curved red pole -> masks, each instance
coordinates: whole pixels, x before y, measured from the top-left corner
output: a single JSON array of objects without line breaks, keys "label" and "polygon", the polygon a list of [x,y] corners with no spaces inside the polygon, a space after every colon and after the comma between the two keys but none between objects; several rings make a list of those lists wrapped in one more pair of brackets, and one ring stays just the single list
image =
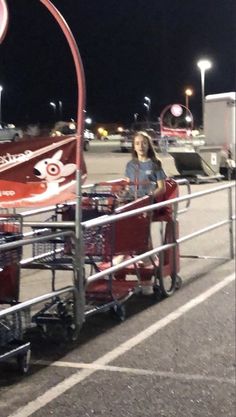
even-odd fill
[{"label": "curved red pole", "polygon": [[53,4],[48,0],[39,0],[50,12],[56,20],[61,28],[67,40],[71,50],[73,57],[76,70],[77,81],[78,89],[78,101],[77,124],[77,142],[76,163],[77,167],[81,172],[82,164],[83,139],[84,121],[85,98],[85,79],[83,66],[80,54],[77,45],[70,29],[67,23],[63,17]]},{"label": "curved red pole", "polygon": [[[169,109],[174,105],[172,104],[170,104],[166,106],[162,111],[160,115],[160,123],[161,131],[164,126],[163,120],[164,116],[164,115],[167,111]],[[190,114],[191,118],[191,129],[193,129],[193,116],[190,110],[186,106],[182,104],[177,104],[182,107]]]},{"label": "curved red pole", "polygon": [[6,34],[8,25],[8,11],[7,6],[5,0],[0,0],[0,42],[1,44]]},{"label": "curved red pole", "polygon": [[63,17],[52,3],[48,0],[39,0],[50,12],[56,20],[61,28],[69,44],[73,57],[76,71],[78,90],[78,102],[77,125],[77,137],[76,160],[77,169],[76,176],[76,193],[77,201],[75,217],[75,252],[74,265],[76,272],[75,276],[74,276],[76,288],[78,289],[78,293],[76,297],[75,308],[76,312],[75,316],[78,327],[81,327],[84,321],[84,308],[85,302],[84,279],[84,264],[83,241],[83,233],[81,225],[82,215],[82,209],[81,205],[82,201],[82,187],[81,175],[83,158],[82,160],[83,144],[84,116],[85,100],[85,82],[84,71],[81,59],[77,45],[70,29]]}]

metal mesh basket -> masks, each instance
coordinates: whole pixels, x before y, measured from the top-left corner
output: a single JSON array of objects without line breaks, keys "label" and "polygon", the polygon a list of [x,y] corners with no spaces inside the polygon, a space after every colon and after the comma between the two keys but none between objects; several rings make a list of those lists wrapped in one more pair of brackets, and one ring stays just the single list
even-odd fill
[{"label": "metal mesh basket", "polygon": [[97,226],[84,230],[84,249],[85,255],[89,256],[107,256],[111,255],[112,241],[112,224],[106,224],[108,225]]},{"label": "metal mesh basket", "polygon": [[50,262],[54,260],[63,256],[64,254],[64,242],[58,241],[49,241],[45,242],[38,242],[33,244],[33,257],[37,258],[37,262]]},{"label": "metal mesh basket", "polygon": [[7,243],[13,242],[22,238],[21,226],[17,217],[9,215],[5,215],[4,217],[0,218],[0,268],[3,269],[4,267],[19,263],[21,259],[22,255],[22,247],[20,246],[15,248],[7,249],[1,249],[1,245]]},{"label": "metal mesh basket", "polygon": [[[32,244],[32,255],[38,263],[51,262],[55,260],[55,259],[64,255],[64,240],[60,238],[51,238],[49,237],[47,241],[39,242]],[[32,230],[37,233],[37,237],[44,236],[48,234],[51,228],[37,227],[33,227]],[[52,222],[58,219],[55,214],[46,219],[46,222]],[[55,231],[53,228],[51,231]]]},{"label": "metal mesh basket", "polygon": [[2,347],[14,340],[22,340],[24,333],[31,323],[30,311],[27,307],[27,309],[18,310],[18,311],[7,314],[0,318],[0,347]]},{"label": "metal mesh basket", "polygon": [[22,255],[22,247],[18,247],[10,249],[5,250],[1,249],[1,245],[5,243],[11,242],[17,240],[21,239],[21,235],[17,234],[6,234],[2,232],[0,232],[0,268],[3,269],[4,267],[19,263],[21,259]]}]

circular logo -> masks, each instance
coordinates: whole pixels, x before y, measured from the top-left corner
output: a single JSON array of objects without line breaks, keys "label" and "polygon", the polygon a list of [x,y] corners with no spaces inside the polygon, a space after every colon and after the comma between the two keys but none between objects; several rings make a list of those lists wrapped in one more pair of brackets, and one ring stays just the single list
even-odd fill
[{"label": "circular logo", "polygon": [[175,105],[172,105],[170,110],[173,116],[178,117],[182,115],[183,111],[182,107],[180,106],[182,105],[177,104],[173,104]]},{"label": "circular logo", "polygon": [[8,10],[6,5],[5,0],[0,0],[0,43],[2,42],[5,36],[7,30],[8,20]]},{"label": "circular logo", "polygon": [[55,163],[51,163],[47,165],[46,170],[48,175],[53,176],[58,176],[60,173],[60,167]]}]

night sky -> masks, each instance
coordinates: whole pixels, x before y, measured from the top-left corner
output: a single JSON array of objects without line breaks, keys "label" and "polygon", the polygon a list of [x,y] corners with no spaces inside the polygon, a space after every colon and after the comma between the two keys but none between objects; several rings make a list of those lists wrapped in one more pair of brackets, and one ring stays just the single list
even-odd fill
[{"label": "night sky", "polygon": [[[83,62],[87,87],[87,114],[96,122],[122,122],[128,124],[132,122],[134,113],[138,112],[141,118],[146,116],[142,98],[146,95],[152,99],[151,113],[153,120],[157,118],[164,107],[172,103],[185,103],[184,89],[191,86],[194,90],[194,96],[190,98],[190,106],[197,125],[201,112],[200,73],[196,63],[199,58],[208,57],[214,66],[206,74],[206,94],[236,91],[236,0],[52,0],[53,4],[60,10],[70,27],[76,39]],[[7,0],[9,11],[9,26],[7,35],[0,47],[0,83],[3,87],[2,98],[2,116],[4,122],[14,122],[18,124],[51,121],[55,115],[48,102],[61,100],[63,104],[63,120],[76,116],[77,90],[73,60],[68,45],[58,25],[44,6],[37,0]]]}]

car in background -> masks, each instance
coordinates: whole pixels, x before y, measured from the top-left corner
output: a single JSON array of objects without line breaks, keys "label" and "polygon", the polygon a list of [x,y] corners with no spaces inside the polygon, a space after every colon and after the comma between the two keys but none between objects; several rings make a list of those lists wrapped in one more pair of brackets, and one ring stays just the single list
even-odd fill
[{"label": "car in background", "polygon": [[84,132],[84,138],[89,139],[87,140],[91,140],[95,139],[95,137],[94,133],[89,130],[90,129],[85,129]]},{"label": "car in background", "polygon": [[[164,136],[159,133],[161,132],[155,130],[151,128],[146,128],[141,131],[145,132],[151,137],[154,148],[156,152],[166,152],[169,146],[176,146],[177,140],[175,137]],[[131,130],[127,130],[122,132],[122,137],[120,140],[120,146],[121,152],[126,152],[131,151],[132,147],[132,141],[134,136],[137,131]]]},{"label": "car in background", "polygon": [[[120,148],[122,152],[127,152],[131,150],[132,146],[132,141],[134,136],[137,131],[131,130],[126,130],[122,132],[122,137],[120,140]],[[153,129],[149,129],[148,128],[141,130],[145,132],[151,137],[151,138],[155,149],[159,147],[159,143],[161,138],[160,134]]]},{"label": "car in background", "polygon": [[[51,131],[50,136],[51,136],[72,135],[76,133],[76,124],[73,122],[60,122],[56,123],[53,130]],[[85,129],[84,134],[83,143],[83,147],[84,151],[88,151],[90,146],[90,141],[92,138],[91,139],[91,135],[89,139]]]},{"label": "car in background", "polygon": [[0,124],[0,142],[2,142],[9,141],[14,142],[22,138],[23,134],[23,133],[20,129],[16,128],[14,124]]},{"label": "car in background", "polygon": [[120,133],[121,138],[120,141],[120,148],[121,152],[127,152],[131,150],[132,146],[132,140],[135,132],[131,130],[125,130],[121,132]]}]

